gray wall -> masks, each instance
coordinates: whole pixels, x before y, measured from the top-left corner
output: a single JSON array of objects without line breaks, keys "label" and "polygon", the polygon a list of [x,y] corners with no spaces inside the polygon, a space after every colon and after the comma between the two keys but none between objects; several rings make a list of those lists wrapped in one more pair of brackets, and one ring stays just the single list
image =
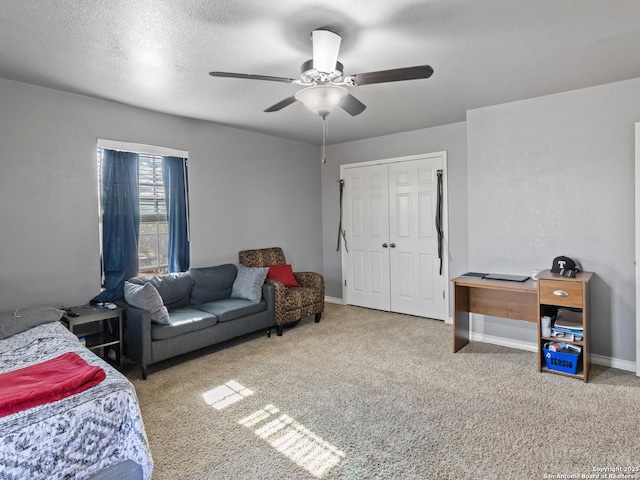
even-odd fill
[{"label": "gray wall", "polygon": [[[640,79],[468,111],[468,122],[329,146],[327,163],[322,170],[324,272],[329,296],[342,298],[340,253],[336,251],[338,212],[338,191],[339,165],[444,150],[448,152],[450,270],[451,278],[468,270],[526,274],[550,267],[554,256],[565,255],[577,258],[586,270],[597,272],[592,284],[592,352],[601,356],[630,361],[635,361],[634,140],[634,123],[640,121]],[[475,315],[473,328],[475,333],[529,343],[536,342],[535,325]]]},{"label": "gray wall", "polygon": [[[95,149],[98,137],[189,150],[192,218],[192,262],[195,267],[236,261],[238,249],[282,244],[290,261],[300,270],[324,271],[328,296],[342,297],[340,255],[336,250],[339,166],[343,164],[440,151],[448,152],[450,271],[452,277],[471,269],[521,274],[549,267],[555,255],[572,255],[597,274],[592,284],[592,311],[593,353],[631,361],[635,360],[634,189],[634,122],[640,121],[640,79],[470,111],[467,122],[329,146],[327,165],[321,166],[318,147],[276,138],[0,79],[0,225],[0,311],[33,304],[71,305],[86,302],[99,291],[97,200]],[[481,317],[474,325],[474,332],[530,342],[536,337],[531,324]]]},{"label": "gray wall", "polygon": [[[617,83],[470,111],[467,115],[469,195],[469,266],[471,270],[529,274],[534,269],[550,268],[554,256],[567,255],[580,261],[584,269],[597,273],[591,284],[592,351],[597,354],[630,361],[635,359],[634,170],[634,123],[640,120],[640,79]],[[474,331],[528,341],[535,337],[535,325],[481,317],[474,325]]]},{"label": "gray wall", "polygon": [[327,295],[337,298],[342,298],[341,252],[336,251],[339,216],[339,191],[340,165],[443,151],[447,151],[447,182],[449,206],[449,245],[450,275],[455,276],[465,272],[468,268],[467,163],[466,126],[464,122],[449,125],[327,146],[327,162],[322,169],[322,196],[324,271]]},{"label": "gray wall", "polygon": [[319,175],[318,147],[126,106],[116,103],[0,79],[0,251],[0,312],[21,306],[45,304],[70,306],[87,302],[100,291],[96,156],[97,138],[164,146],[189,151],[192,249],[192,266],[237,263],[237,252],[242,249],[280,245],[297,270],[322,271],[321,190]]}]

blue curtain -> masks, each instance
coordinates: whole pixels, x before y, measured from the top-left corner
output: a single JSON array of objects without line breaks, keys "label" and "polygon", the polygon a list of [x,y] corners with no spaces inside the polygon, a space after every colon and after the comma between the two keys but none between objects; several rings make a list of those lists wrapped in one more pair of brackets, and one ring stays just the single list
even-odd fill
[{"label": "blue curtain", "polygon": [[162,156],[163,176],[169,231],[168,246],[168,272],[179,272],[186,271],[190,265],[188,211],[188,183],[186,159],[176,157]]},{"label": "blue curtain", "polygon": [[96,302],[109,302],[124,297],[124,282],[138,273],[138,246],[140,219],[138,178],[139,162],[137,153],[116,151],[104,149],[102,160],[102,195],[103,217],[103,265],[105,278],[103,291],[92,300]]}]

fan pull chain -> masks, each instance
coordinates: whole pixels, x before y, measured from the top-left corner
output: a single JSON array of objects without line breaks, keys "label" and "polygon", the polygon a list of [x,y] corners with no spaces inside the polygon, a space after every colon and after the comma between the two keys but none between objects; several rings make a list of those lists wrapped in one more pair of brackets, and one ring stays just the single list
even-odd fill
[{"label": "fan pull chain", "polygon": [[327,130],[326,115],[322,116],[323,122],[323,133],[322,154],[322,163],[326,165],[326,144]]}]

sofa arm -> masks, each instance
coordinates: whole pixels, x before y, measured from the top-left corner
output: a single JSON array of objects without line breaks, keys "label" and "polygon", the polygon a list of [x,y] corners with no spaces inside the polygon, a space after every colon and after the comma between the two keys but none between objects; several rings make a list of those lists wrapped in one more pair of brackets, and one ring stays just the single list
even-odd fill
[{"label": "sofa arm", "polygon": [[322,291],[322,297],[324,297],[324,278],[322,275],[315,272],[293,272],[296,279],[302,286],[310,288],[317,289]]},{"label": "sofa arm", "polygon": [[126,303],[125,309],[123,333],[124,349],[125,356],[142,366],[143,370],[152,363],[151,340],[151,313]]},{"label": "sofa arm", "polygon": [[271,279],[265,279],[265,285],[269,285],[273,290],[274,294],[274,322],[276,325],[280,325],[284,324],[285,320],[286,294],[286,288],[283,283],[277,280]]},{"label": "sofa arm", "polygon": [[271,312],[272,319],[275,325],[275,288],[273,284],[265,282],[262,288],[262,297],[265,301],[267,305],[267,309]]}]

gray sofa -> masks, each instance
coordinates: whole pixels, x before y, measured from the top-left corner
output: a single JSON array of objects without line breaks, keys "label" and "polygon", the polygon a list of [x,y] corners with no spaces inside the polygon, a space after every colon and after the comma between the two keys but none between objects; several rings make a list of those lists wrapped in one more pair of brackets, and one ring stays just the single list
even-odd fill
[{"label": "gray sofa", "polygon": [[151,277],[134,277],[128,281],[143,286],[147,281],[154,285],[169,313],[168,324],[153,323],[150,312],[124,302],[125,314],[123,338],[125,356],[142,366],[142,378],[146,379],[147,367],[157,362],[263,329],[269,330],[274,324],[274,287],[266,282],[262,287],[262,298],[258,303],[242,298],[230,298],[238,270],[235,265],[227,264],[211,267],[195,268],[183,273],[175,273]]}]

